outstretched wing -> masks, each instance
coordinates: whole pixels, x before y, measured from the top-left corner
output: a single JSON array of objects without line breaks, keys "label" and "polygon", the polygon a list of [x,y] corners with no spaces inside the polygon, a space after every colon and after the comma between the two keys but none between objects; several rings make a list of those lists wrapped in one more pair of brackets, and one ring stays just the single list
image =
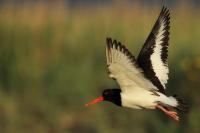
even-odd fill
[{"label": "outstretched wing", "polygon": [[141,50],[137,59],[137,61],[139,65],[143,70],[145,74],[146,77],[151,80],[152,83],[158,88],[160,92],[164,93],[165,85],[167,83],[169,70],[168,67],[168,63],[167,59],[168,57],[168,49],[169,33],[170,25],[169,27],[170,21],[170,15],[169,10],[165,7],[163,7],[157,20],[152,30],[143,46],[142,50]]},{"label": "outstretched wing", "polygon": [[106,53],[107,65],[109,72],[109,76],[117,81],[123,91],[124,90],[135,88],[153,89],[157,89],[156,88],[149,80],[144,77],[142,69],[139,68],[135,59],[126,47],[119,42],[118,43],[115,39],[113,42],[111,38],[107,38]]}]

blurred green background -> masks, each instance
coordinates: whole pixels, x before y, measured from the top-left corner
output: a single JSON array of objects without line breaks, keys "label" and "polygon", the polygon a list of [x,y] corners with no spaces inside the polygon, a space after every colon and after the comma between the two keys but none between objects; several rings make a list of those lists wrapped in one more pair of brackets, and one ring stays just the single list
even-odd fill
[{"label": "blurred green background", "polygon": [[112,104],[107,102],[85,108],[84,104],[101,95],[102,89],[117,87],[117,84],[113,80],[109,78],[106,70],[105,51],[105,41],[106,37],[112,37],[122,42],[132,51],[133,55],[137,56],[159,13],[162,7],[161,2],[157,4],[147,4],[137,1],[129,3],[119,1],[106,2],[93,5],[75,6],[62,1],[50,3],[46,2],[25,2],[21,3],[5,2],[1,3],[0,8],[0,133],[104,133],[148,133],[146,132],[163,133],[199,133],[200,131],[200,27],[200,8],[186,0],[169,6],[171,13],[171,21],[169,55],[169,66],[170,70],[167,94],[171,95],[176,93],[188,100],[190,107],[190,112],[187,114],[181,114],[181,119],[180,123],[176,123],[170,119],[161,112],[156,110],[136,110],[124,108],[119,108]]}]

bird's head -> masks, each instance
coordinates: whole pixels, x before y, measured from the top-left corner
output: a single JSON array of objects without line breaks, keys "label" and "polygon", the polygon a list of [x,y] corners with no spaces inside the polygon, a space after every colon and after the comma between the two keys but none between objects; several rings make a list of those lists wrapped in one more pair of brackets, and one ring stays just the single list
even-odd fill
[{"label": "bird's head", "polygon": [[119,106],[121,106],[121,94],[120,96],[121,90],[119,89],[106,89],[102,92],[102,96],[99,97],[84,105],[87,106],[98,103],[102,101],[108,101],[113,103]]}]

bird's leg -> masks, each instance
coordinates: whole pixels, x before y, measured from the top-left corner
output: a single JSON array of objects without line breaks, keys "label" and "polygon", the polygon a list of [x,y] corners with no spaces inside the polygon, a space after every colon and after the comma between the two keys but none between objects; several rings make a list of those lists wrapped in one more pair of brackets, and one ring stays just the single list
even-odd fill
[{"label": "bird's leg", "polygon": [[161,110],[170,117],[174,119],[174,120],[178,122],[179,121],[179,117],[177,116],[177,112],[168,110],[162,106],[158,104],[157,103],[156,108]]}]

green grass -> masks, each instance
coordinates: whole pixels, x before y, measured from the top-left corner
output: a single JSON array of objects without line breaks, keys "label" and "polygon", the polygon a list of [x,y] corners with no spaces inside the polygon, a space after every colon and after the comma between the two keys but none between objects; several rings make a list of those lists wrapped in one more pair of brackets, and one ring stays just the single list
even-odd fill
[{"label": "green grass", "polygon": [[68,132],[116,133],[135,132],[139,133],[152,132],[161,132],[165,133],[180,132],[191,132],[196,133],[200,132],[199,124],[200,120],[199,110],[200,112],[199,101],[200,87],[199,83],[200,79],[200,41],[199,37],[200,33],[200,10],[191,8],[182,8],[176,7],[171,10],[171,29],[169,55],[170,78],[167,93],[172,94],[176,93],[186,98],[190,104],[191,108],[189,115],[183,115],[179,125],[158,111],[142,110],[121,109],[109,103],[103,103],[86,109],[83,104],[100,95],[103,89],[108,88],[116,87],[115,82],[108,78],[106,71],[105,52],[105,38],[108,37],[116,38],[127,46],[132,52],[136,56],[141,48],[157,17],[160,9],[155,7],[148,8],[132,5],[126,8],[120,7],[118,5],[92,8],[66,9],[62,5],[48,6],[43,4],[33,5],[34,6],[27,5],[20,7],[16,7],[12,5],[4,5],[0,10],[0,131],[7,133],[20,133],[32,132],[36,133],[53,132]]}]

